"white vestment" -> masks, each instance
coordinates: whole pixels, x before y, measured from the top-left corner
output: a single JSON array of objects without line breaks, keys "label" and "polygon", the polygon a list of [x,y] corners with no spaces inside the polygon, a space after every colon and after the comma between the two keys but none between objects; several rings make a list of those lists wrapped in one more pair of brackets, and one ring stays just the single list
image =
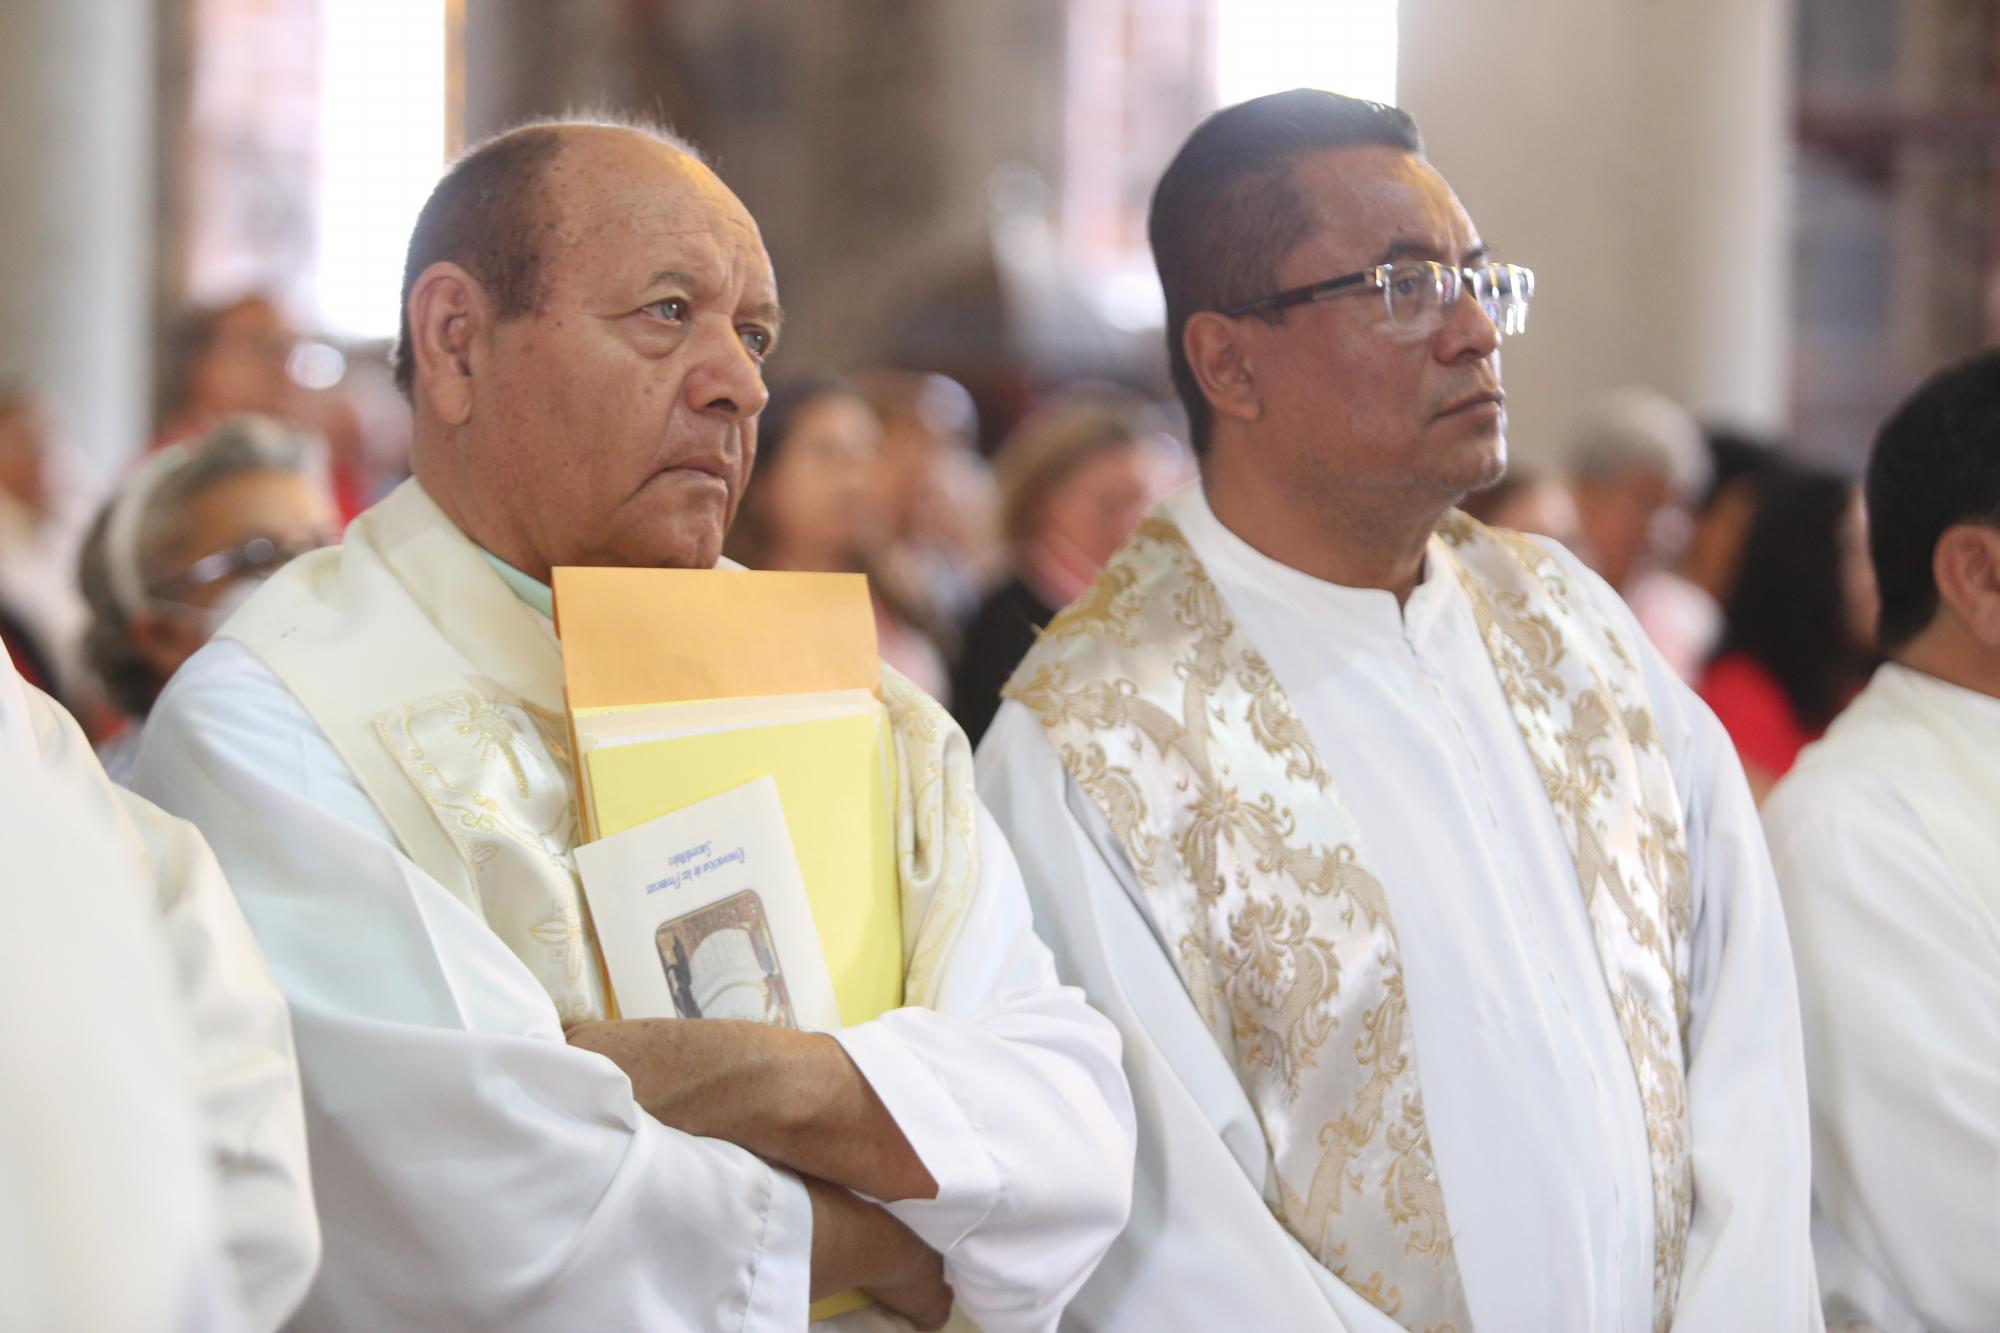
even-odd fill
[{"label": "white vestment", "polygon": [[1829,1318],[1857,1313],[1887,1333],[1973,1333],[2000,1328],[2000,700],[1888,663],[1775,789],[1763,810],[1798,965],[1812,1105],[1816,1239]]},{"label": "white vestment", "polygon": [[318,1235],[308,1184],[297,1078],[284,1006],[214,861],[195,830],[110,783],[73,720],[0,661],[0,832],[9,930],[0,942],[0,989],[9,1018],[0,1052],[0,1327],[99,1330],[276,1328],[302,1298],[317,1259]]},{"label": "white vestment", "polygon": [[[1360,856],[1393,908],[1422,1105],[1471,1326],[1483,1330],[1645,1330],[1655,1326],[1655,1222],[1647,1118],[1586,913],[1575,862],[1498,678],[1467,591],[1432,562],[1404,608],[1389,593],[1332,586],[1264,557],[1220,524],[1195,485],[1164,506],[1234,621],[1280,685],[1361,833]],[[1141,1128],[1133,1221],[1071,1308],[1068,1325],[1096,1330],[1192,1327],[1397,1329],[1401,1325],[1319,1263],[1274,1215],[1281,1192],[1257,1111],[1190,996],[1147,894],[1099,804],[1075,779],[1030,708],[1008,701],[979,751],[980,792],[1020,854],[1039,928],[1060,965],[1120,1027]],[[1655,654],[1637,663],[1679,804],[1691,891],[1685,1081],[1694,1203],[1679,1274],[1676,1328],[1798,1330],[1819,1326],[1808,1239],[1804,1083],[1790,961],[1756,814],[1725,735]],[[1568,591],[1635,645],[1643,638],[1615,594],[1556,547]],[[1218,736],[1267,742],[1290,718],[1218,716]],[[1357,1199],[1373,1204],[1381,1179],[1371,1171]]]},{"label": "white vestment", "polygon": [[[293,1009],[327,1254],[300,1328],[795,1329],[806,1321],[811,1208],[798,1178],[726,1142],[691,1137],[648,1117],[614,1064],[564,1042],[563,1021],[590,1014],[598,971],[567,867],[574,817],[567,772],[540,734],[560,701],[560,656],[548,620],[526,606],[412,482],[356,521],[344,546],[290,565],[175,677],[150,717],[134,784],[205,828]],[[837,1035],[939,1185],[936,1199],[889,1204],[890,1211],[943,1255],[960,1309],[991,1332],[1047,1328],[1124,1221],[1133,1133],[1114,1030],[1056,978],[1047,950],[1036,940],[1014,858],[967,790],[962,818],[981,829],[949,951],[912,962],[934,976],[926,1008],[906,1007]],[[240,634],[280,661],[294,623],[324,659],[314,688],[346,751]],[[496,785],[471,792],[450,776],[482,745],[505,752]],[[389,696],[380,743],[338,715],[372,716]],[[835,1320],[842,1329],[884,1325],[877,1310]]]}]

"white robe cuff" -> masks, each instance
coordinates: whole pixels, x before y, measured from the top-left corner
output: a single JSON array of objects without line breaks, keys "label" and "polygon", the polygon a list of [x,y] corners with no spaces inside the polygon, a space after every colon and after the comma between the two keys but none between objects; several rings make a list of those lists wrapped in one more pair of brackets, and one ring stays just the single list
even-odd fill
[{"label": "white robe cuff", "polygon": [[834,1034],[874,1090],[937,1185],[937,1194],[923,1209],[905,1211],[899,1218],[940,1254],[951,1251],[990,1214],[1001,1187],[1001,1176],[982,1135],[933,1069],[898,1033],[908,1016],[894,1010],[870,1022]]},{"label": "white robe cuff", "polygon": [[741,1328],[754,1329],[797,1327],[804,1318],[810,1299],[813,1223],[810,1196],[797,1175],[774,1169],[769,1173],[772,1189],[766,1212],[766,1224],[750,1277],[750,1292]]}]

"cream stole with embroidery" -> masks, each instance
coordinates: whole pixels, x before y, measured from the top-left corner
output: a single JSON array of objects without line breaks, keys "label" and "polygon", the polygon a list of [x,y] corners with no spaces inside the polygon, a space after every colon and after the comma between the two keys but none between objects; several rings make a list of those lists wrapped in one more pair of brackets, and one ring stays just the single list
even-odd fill
[{"label": "cream stole with embroidery", "polygon": [[[393,830],[405,854],[486,922],[546,988],[564,1024],[604,1016],[602,972],[571,856],[579,833],[564,720],[560,650],[549,623],[518,600],[479,552],[413,480],[354,520],[341,546],[302,557],[281,570],[223,629],[272,669],[311,714]],[[963,735],[937,703],[885,666],[882,684],[898,755],[897,845],[901,880],[907,1004],[934,1004],[943,968],[978,886],[979,856],[970,751]]]},{"label": "cream stole with embroidery", "polygon": [[[1424,1113],[1395,928],[1384,888],[1365,866],[1365,838],[1337,793],[1304,725],[1175,525],[1156,515],[1106,568],[1085,598],[1052,622],[1005,691],[1037,715],[1068,773],[1104,816],[1144,893],[1192,999],[1258,1112],[1272,1159],[1274,1214],[1332,1273],[1411,1330],[1470,1329]],[[1654,1163],[1656,1327],[1669,1327],[1691,1206],[1684,1065],[1689,885],[1678,803],[1633,654],[1593,617],[1573,615],[1558,567],[1538,548],[1454,514],[1430,545],[1433,572],[1458,577],[1574,856],[1610,996],[1638,1078]]]}]

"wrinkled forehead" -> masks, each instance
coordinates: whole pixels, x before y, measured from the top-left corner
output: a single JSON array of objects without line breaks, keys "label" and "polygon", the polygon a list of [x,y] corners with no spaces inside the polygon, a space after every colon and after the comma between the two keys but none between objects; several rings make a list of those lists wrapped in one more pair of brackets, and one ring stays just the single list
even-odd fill
[{"label": "wrinkled forehead", "polygon": [[1371,147],[1328,150],[1302,159],[1294,166],[1294,183],[1312,218],[1312,230],[1293,253],[1356,269],[1405,255],[1459,263],[1482,246],[1478,230],[1443,176],[1425,159],[1396,148]]},{"label": "wrinkled forehead", "polygon": [[720,283],[741,285],[768,297],[776,288],[770,262],[754,220],[732,191],[707,167],[665,143],[628,131],[613,131],[610,139],[594,136],[566,144],[544,175],[544,254],[552,280],[621,280],[634,266],[671,267],[699,264]]}]

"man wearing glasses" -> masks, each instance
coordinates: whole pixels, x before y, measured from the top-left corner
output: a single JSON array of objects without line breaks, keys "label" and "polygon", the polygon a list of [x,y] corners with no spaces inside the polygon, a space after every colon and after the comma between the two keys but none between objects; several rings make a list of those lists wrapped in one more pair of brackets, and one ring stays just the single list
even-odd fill
[{"label": "man wearing glasses", "polygon": [[1453,507],[1505,471],[1501,338],[1523,331],[1535,283],[1528,269],[1496,262],[1400,110],[1304,89],[1225,109],[1195,131],[1157,187],[1149,229],[1168,304],[1169,355],[1202,463],[1201,482],[1170,499],[1026,658],[979,756],[980,792],[1010,835],[1058,965],[1121,1027],[1140,1126],[1133,1222],[1071,1309],[1088,1328],[1817,1329],[1807,1224],[1806,1109],[1794,979],[1756,814],[1726,737],[1656,655],[1616,596],[1562,548],[1479,527]]}]

